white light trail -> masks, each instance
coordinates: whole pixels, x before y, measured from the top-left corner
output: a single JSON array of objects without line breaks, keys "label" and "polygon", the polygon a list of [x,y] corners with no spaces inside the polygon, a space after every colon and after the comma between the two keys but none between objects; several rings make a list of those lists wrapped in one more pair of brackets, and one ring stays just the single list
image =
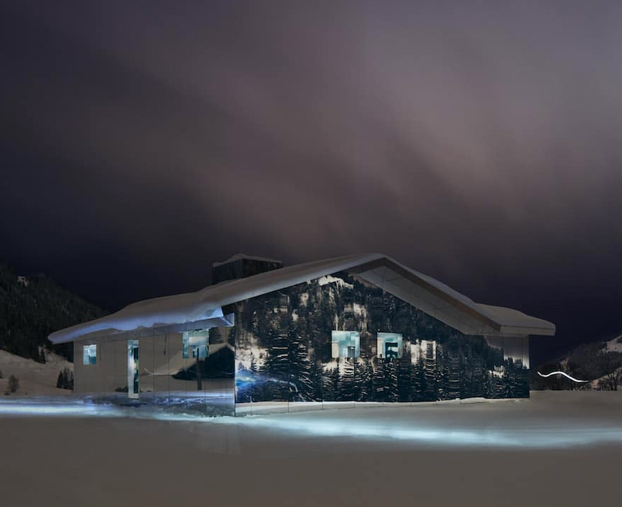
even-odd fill
[{"label": "white light trail", "polygon": [[543,374],[539,372],[537,372],[541,377],[546,378],[547,378],[553,375],[560,374],[577,383],[585,383],[590,381],[584,380],[580,380],[576,379],[573,377],[562,371],[556,371],[548,374]]}]

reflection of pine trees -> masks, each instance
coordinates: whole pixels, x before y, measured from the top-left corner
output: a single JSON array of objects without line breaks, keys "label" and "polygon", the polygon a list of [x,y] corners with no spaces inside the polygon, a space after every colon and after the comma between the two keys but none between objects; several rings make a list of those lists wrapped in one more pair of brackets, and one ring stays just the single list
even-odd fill
[{"label": "reflection of pine trees", "polygon": [[418,359],[416,364],[412,367],[411,374],[411,400],[415,402],[426,401],[425,395],[426,391],[426,379],[424,358],[422,354]]},{"label": "reflection of pine trees", "polygon": [[338,367],[333,369],[329,370],[323,374],[322,378],[323,400],[326,401],[335,401],[339,400],[339,380],[340,376]]},{"label": "reflection of pine trees", "polygon": [[383,402],[391,402],[398,401],[398,390],[399,360],[375,358],[375,367],[371,376],[372,380],[371,384],[372,392],[372,401]]},{"label": "reflection of pine trees", "polygon": [[442,351],[440,346],[437,346],[436,353],[434,349],[434,342],[428,342],[425,353],[424,366],[424,374],[425,380],[424,384],[423,401],[436,401],[440,398],[439,387],[444,385],[442,362]]},{"label": "reflection of pine trees", "polygon": [[373,391],[373,368],[370,360],[367,356],[359,366],[360,386],[359,397],[359,401],[367,401],[372,399]]},{"label": "reflection of pine trees", "polygon": [[383,402],[387,401],[387,380],[383,366],[380,359],[376,359],[377,362],[374,369],[372,377],[372,401]]},{"label": "reflection of pine trees", "polygon": [[290,396],[289,379],[289,346],[287,333],[273,327],[269,332],[268,337],[268,342],[267,355],[264,367],[265,377],[264,382],[266,389],[266,394],[269,400],[288,401]]},{"label": "reflection of pine trees", "polygon": [[318,360],[314,360],[316,361],[310,362],[309,375],[311,390],[308,394],[308,399],[311,401],[323,401],[323,371],[322,364]]},{"label": "reflection of pine trees", "polygon": [[342,364],[342,368],[340,372],[339,381],[339,394],[338,399],[342,401],[356,401],[358,398],[359,389],[357,385],[356,371],[357,369],[357,359],[344,358],[339,360]]},{"label": "reflection of pine trees", "polygon": [[462,383],[461,358],[461,346],[462,344],[460,340],[452,337],[443,349],[444,366],[443,387],[443,399],[450,400],[460,398]]},{"label": "reflection of pine trees", "polygon": [[296,401],[305,401],[313,399],[313,394],[316,388],[313,383],[311,372],[312,364],[309,358],[308,349],[304,339],[302,337],[290,320],[290,330],[288,334],[288,350],[289,374],[290,392],[293,385],[298,391],[290,393]]},{"label": "reflection of pine trees", "polygon": [[385,378],[385,397],[384,401],[390,402],[394,402],[398,401],[398,373],[399,361],[392,359],[383,359],[383,374]]},{"label": "reflection of pine trees", "polygon": [[[236,323],[236,346],[246,351],[256,342],[261,350],[250,350],[250,375],[262,379],[261,388],[253,386],[254,400],[399,401],[431,401],[479,396],[489,397],[528,396],[528,371],[519,363],[504,359],[502,350],[489,345],[483,337],[467,337],[378,288],[370,287],[344,274],[338,275],[354,288],[332,282],[321,286],[316,282],[305,283],[240,303]],[[361,334],[361,358],[334,360],[331,355],[331,332],[335,329],[358,330]],[[376,358],[376,335],[378,331],[402,333],[404,346],[402,358],[392,360]],[[410,342],[425,344],[414,362],[410,350]],[[265,352],[265,361],[258,360]]]},{"label": "reflection of pine trees", "polygon": [[412,364],[410,346],[406,347],[402,357],[398,360],[397,389],[397,393],[398,401],[403,402],[408,402],[412,401],[412,387],[411,383],[412,375]]},{"label": "reflection of pine trees", "polygon": [[485,375],[484,362],[482,357],[478,355],[473,355],[467,363],[469,366],[468,380],[469,379],[469,390],[464,394],[463,398],[472,397],[485,397]]}]

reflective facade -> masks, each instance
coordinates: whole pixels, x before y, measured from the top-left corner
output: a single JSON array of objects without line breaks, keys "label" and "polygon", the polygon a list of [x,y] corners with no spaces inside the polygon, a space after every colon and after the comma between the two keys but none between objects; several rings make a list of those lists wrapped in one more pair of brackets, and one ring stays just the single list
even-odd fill
[{"label": "reflective facade", "polygon": [[[89,396],[97,401],[142,405],[153,405],[163,410],[210,415],[233,415],[234,373],[234,348],[228,341],[230,328],[214,328],[205,330],[163,334],[142,335],[136,338],[108,336],[97,340],[97,363],[87,365],[75,362],[75,392]],[[197,340],[186,340],[190,354],[184,354],[184,336],[197,337]],[[87,343],[75,342],[76,353],[81,353],[78,349],[93,343],[92,339]]]},{"label": "reflective facade", "polygon": [[347,273],[342,272],[251,299],[238,304],[236,316],[236,398],[238,412],[248,412],[253,404],[300,408],[301,403],[352,402],[417,402],[474,398],[520,398],[529,396],[528,353],[528,337],[491,338],[465,335],[392,295]]}]

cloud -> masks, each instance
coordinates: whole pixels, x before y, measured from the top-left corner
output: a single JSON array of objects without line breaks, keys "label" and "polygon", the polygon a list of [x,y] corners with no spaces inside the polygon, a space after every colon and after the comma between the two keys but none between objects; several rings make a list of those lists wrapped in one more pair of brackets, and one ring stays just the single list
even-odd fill
[{"label": "cloud", "polygon": [[[23,149],[38,156],[8,178],[12,185],[29,187],[29,203],[13,198],[2,205],[26,208],[23,225],[45,212],[49,237],[63,237],[57,245],[42,246],[61,258],[63,248],[98,243],[134,259],[135,264],[171,265],[170,279],[192,279],[198,267],[238,250],[278,257],[293,262],[357,251],[381,251],[494,303],[493,284],[527,279],[551,288],[571,276],[602,281],[610,278],[622,247],[616,224],[620,221],[622,90],[620,6],[617,2],[565,2],[562,11],[556,2],[442,2],[249,2],[197,4],[193,2],[111,2],[98,7],[71,1],[61,6],[43,2],[24,2],[7,12],[4,29],[12,43],[6,53],[4,95],[12,99],[4,110],[14,130],[5,150],[19,160]],[[31,245],[17,231],[10,229],[21,249]],[[71,222],[71,235],[60,232]]]}]

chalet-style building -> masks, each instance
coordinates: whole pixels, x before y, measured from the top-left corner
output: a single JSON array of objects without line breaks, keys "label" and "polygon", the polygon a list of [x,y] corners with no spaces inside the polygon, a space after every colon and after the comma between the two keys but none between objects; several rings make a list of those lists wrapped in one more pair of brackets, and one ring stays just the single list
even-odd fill
[{"label": "chalet-style building", "polygon": [[213,285],[196,292],[137,302],[109,316],[53,333],[49,338],[53,343],[74,342],[75,360],[75,392],[96,399],[159,405],[164,410],[199,412],[209,415],[324,408],[337,405],[352,406],[361,403],[405,403],[473,398],[520,398],[529,397],[529,335],[554,335],[556,326],[546,321],[525,315],[517,310],[477,303],[435,279],[408,268],[382,254],[360,254],[284,267],[279,261],[239,255],[213,266]]}]

